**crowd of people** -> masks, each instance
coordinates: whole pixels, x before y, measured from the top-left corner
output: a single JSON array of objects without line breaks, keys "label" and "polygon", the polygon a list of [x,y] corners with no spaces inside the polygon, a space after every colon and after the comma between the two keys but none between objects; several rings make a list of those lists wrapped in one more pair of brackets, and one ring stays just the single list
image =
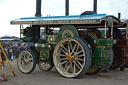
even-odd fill
[{"label": "crowd of people", "polygon": [[[13,61],[14,58],[12,46],[10,45],[8,45],[2,44],[4,50],[6,54],[8,59],[12,61]],[[6,58],[3,51],[0,49],[1,51],[1,58],[4,63],[6,60]]]},{"label": "crowd of people", "polygon": [[[8,59],[12,61],[13,61],[14,58],[17,58],[18,55],[14,55],[15,53],[19,53],[25,50],[27,50],[27,46],[28,48],[27,44],[23,43],[18,47],[17,52],[14,50],[13,50],[11,45],[2,44],[4,50],[6,54]],[[1,57],[2,61],[5,62],[6,60],[6,58],[3,51],[0,49]]]}]

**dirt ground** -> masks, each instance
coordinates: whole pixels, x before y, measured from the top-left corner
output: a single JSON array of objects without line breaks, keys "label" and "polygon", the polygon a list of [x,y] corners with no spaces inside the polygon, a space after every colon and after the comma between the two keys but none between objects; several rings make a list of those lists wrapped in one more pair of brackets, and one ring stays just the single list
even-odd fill
[{"label": "dirt ground", "polygon": [[[63,77],[58,73],[57,72],[54,68],[50,71],[41,71],[38,67],[37,65],[36,68],[31,74],[22,74],[17,67],[17,61],[15,58],[12,62],[11,60],[10,62],[14,71],[16,75],[17,76],[13,76],[13,75],[8,64],[5,65],[4,70],[5,77],[9,80],[8,81],[4,81],[0,82],[0,85],[128,85],[128,68],[125,69],[125,71],[120,71],[119,69],[115,70],[109,70],[109,72],[107,73],[99,73],[95,75],[84,75],[83,78],[79,79],[65,78]],[[1,73],[1,69],[0,72],[0,77],[2,76]]]}]

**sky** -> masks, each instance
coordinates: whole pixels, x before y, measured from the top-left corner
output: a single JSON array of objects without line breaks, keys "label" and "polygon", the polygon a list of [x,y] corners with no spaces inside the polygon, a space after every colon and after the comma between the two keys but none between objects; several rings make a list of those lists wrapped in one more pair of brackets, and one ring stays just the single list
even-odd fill
[{"label": "sky", "polygon": [[[20,35],[20,26],[18,25],[10,25],[10,21],[16,19],[18,19],[22,17],[34,17],[36,10],[36,0],[0,0],[0,37],[7,35],[15,36],[19,37]],[[109,15],[113,15],[117,17],[119,12],[121,13],[121,19],[128,19],[128,0],[97,0],[97,13],[100,14],[104,14],[104,13]],[[46,16],[48,15],[53,16],[61,16],[65,15],[65,0],[42,0],[41,13],[43,18],[43,16]],[[69,0],[69,15],[80,15],[82,12],[87,11],[93,11],[93,1],[95,0]]]}]

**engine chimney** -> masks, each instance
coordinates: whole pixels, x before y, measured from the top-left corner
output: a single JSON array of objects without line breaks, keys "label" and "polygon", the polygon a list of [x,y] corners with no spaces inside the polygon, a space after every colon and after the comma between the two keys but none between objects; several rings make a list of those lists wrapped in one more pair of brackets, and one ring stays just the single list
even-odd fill
[{"label": "engine chimney", "polygon": [[121,13],[118,13],[118,19],[121,19]]},{"label": "engine chimney", "polygon": [[36,0],[36,12],[35,17],[41,17],[41,0]]},{"label": "engine chimney", "polygon": [[[35,35],[34,42],[35,42],[39,41],[37,40],[40,39],[40,25],[33,25],[32,27],[34,28],[31,30],[35,31]],[[36,0],[36,10],[35,17],[41,17],[41,0]]]},{"label": "engine chimney", "polygon": [[97,0],[94,0],[93,11],[97,13]]},{"label": "engine chimney", "polygon": [[65,15],[69,15],[69,0],[66,0],[65,3],[66,3],[65,6]]}]

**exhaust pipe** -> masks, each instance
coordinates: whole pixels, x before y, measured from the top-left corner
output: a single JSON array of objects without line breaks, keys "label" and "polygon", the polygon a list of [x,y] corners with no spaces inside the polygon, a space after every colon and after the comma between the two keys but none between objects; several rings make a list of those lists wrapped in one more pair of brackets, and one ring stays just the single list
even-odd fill
[{"label": "exhaust pipe", "polygon": [[65,3],[66,3],[65,6],[65,15],[69,15],[69,0],[66,0]]},{"label": "exhaust pipe", "polygon": [[97,0],[94,0],[93,11],[97,13]]},{"label": "exhaust pipe", "polygon": [[36,10],[35,17],[41,17],[41,0],[36,0]]},{"label": "exhaust pipe", "polygon": [[[41,17],[42,16],[41,13],[41,0],[36,0],[36,10],[35,17]],[[36,33],[34,41],[37,42],[38,40],[39,38],[40,40],[40,25],[37,25],[33,26],[35,30],[35,35]]]},{"label": "exhaust pipe", "polygon": [[121,19],[121,13],[118,13],[118,19]]}]

